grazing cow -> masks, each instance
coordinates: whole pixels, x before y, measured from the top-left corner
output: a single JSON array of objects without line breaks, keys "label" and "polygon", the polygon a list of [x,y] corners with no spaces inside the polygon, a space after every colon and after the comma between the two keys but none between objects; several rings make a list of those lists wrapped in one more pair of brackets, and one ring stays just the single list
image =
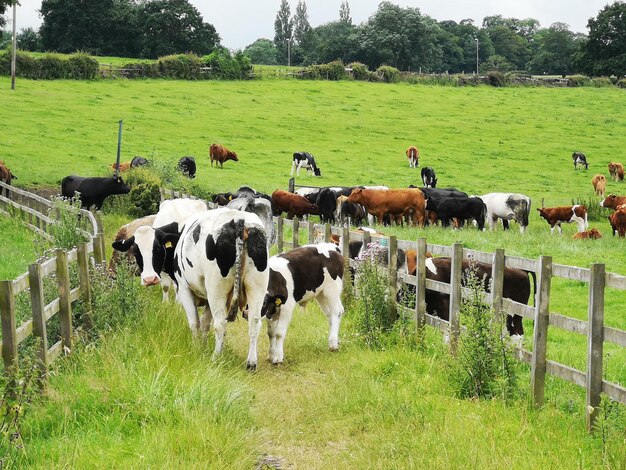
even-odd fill
[{"label": "grazing cow", "polygon": [[268,247],[275,243],[276,239],[276,234],[273,219],[273,211],[271,202],[262,197],[241,196],[233,199],[226,205],[226,207],[252,213],[257,215],[265,227],[265,231],[268,244]]},{"label": "grazing cow", "polygon": [[616,210],[618,206],[626,204],[626,196],[617,196],[612,194],[604,198],[600,203],[600,207],[611,208]]},{"label": "grazing cow", "polygon": [[595,193],[600,196],[604,197],[606,186],[606,177],[601,174],[597,174],[599,175],[595,175],[592,179],[592,184],[594,188]]},{"label": "grazing cow", "polygon": [[414,226],[416,224],[423,226],[424,222],[425,208],[425,201],[424,194],[418,189],[396,189],[380,190],[355,188],[348,198],[349,202],[362,204],[370,214],[375,215],[379,223],[383,223],[384,216],[388,213],[394,216],[403,216],[412,217]]},{"label": "grazing cow", "polygon": [[133,168],[137,168],[137,167],[149,165],[150,163],[146,158],[139,156],[134,156],[130,163],[130,167]]},{"label": "grazing cow", "polygon": [[224,146],[219,144],[211,144],[210,147],[209,152],[212,168],[214,161],[217,168],[217,163],[219,163],[221,168],[223,168],[223,163],[228,160],[239,161],[236,153],[228,149]]},{"label": "grazing cow", "polygon": [[496,222],[499,217],[503,222],[504,230],[508,229],[508,220],[515,220],[519,225],[521,233],[524,233],[529,223],[529,217],[531,205],[531,199],[523,194],[507,193],[491,193],[480,196],[487,207],[486,218],[492,231],[494,230]]},{"label": "grazing cow", "polygon": [[301,217],[308,214],[319,214],[319,209],[317,205],[312,203],[302,196],[282,190],[275,190],[271,196],[275,209],[273,215],[278,216],[283,212],[287,212],[287,216],[290,220],[294,216]]},{"label": "grazing cow", "polygon": [[613,213],[608,217],[612,230],[613,237],[617,232],[619,237],[626,237],[626,207],[622,208],[621,207]]},{"label": "grazing cow", "polygon": [[623,181],[624,179],[624,168],[622,164],[618,162],[609,162],[608,167],[610,175],[614,181]]},{"label": "grazing cow", "polygon": [[562,233],[561,222],[569,223],[576,222],[578,226],[578,232],[583,232],[588,228],[587,213],[587,208],[583,205],[575,205],[573,206],[565,206],[550,208],[538,208],[539,214],[551,225],[551,233],[553,233],[555,226],[558,227],[559,233]]},{"label": "grazing cow", "polygon": [[[0,161],[0,181],[10,186],[13,179],[17,179],[17,178],[6,165],[4,161]],[[7,187],[5,192],[7,199],[10,195],[10,191]],[[0,188],[0,196],[3,193],[2,188]]]},{"label": "grazing cow", "polygon": [[100,210],[105,198],[111,195],[126,194],[130,192],[130,188],[123,182],[122,178],[118,176],[105,177],[82,177],[73,175],[64,177],[61,183],[61,193],[63,197],[72,198],[80,192],[81,208],[88,209],[94,204],[96,209]]},{"label": "grazing cow", "polygon": [[191,156],[185,156],[180,158],[177,165],[177,169],[182,172],[182,174],[190,179],[195,178],[196,174],[196,165],[195,158]]},{"label": "grazing cow", "polygon": [[418,160],[419,162],[419,152],[418,148],[414,146],[410,146],[406,151],[406,155],[409,161],[410,168],[417,168],[419,165]]},{"label": "grazing cow", "polygon": [[[128,171],[131,167],[131,162],[120,162],[119,167],[119,171],[122,172]],[[116,163],[112,163],[114,164],[111,164],[112,169],[115,170],[118,168],[118,164]]]},{"label": "grazing cow", "polygon": [[424,167],[421,171],[421,176],[424,186],[428,188],[436,188],[437,180],[435,172],[432,168],[428,167]]},{"label": "grazing cow", "polygon": [[581,152],[574,152],[572,155],[573,162],[575,170],[583,166],[584,166],[587,170],[589,165],[588,165],[585,154]]},{"label": "grazing cow", "polygon": [[291,171],[290,176],[293,176],[295,171],[297,177],[299,176],[299,172],[301,168],[305,168],[307,171],[307,173],[311,173],[315,176],[321,176],[321,171],[317,166],[313,155],[307,152],[294,152],[292,162],[292,167]]},{"label": "grazing cow", "polygon": [[267,318],[270,344],[268,360],[275,364],[282,363],[284,358],[283,344],[296,304],[305,307],[308,302],[315,299],[328,320],[329,326],[329,349],[334,352],[340,347],[338,338],[340,323],[344,310],[341,300],[344,267],[343,258],[336,246],[330,242],[313,245],[306,245],[272,257],[269,261],[269,280],[261,314]]},{"label": "grazing cow", "polygon": [[429,202],[429,210],[435,211],[443,226],[448,227],[453,217],[459,221],[463,221],[472,219],[476,220],[477,224],[479,230],[484,230],[484,226],[486,217],[487,209],[485,204],[482,199],[478,197],[460,198],[444,198],[434,205]]},{"label": "grazing cow", "polygon": [[596,228],[592,228],[592,229],[582,232],[577,232],[577,233],[573,235],[572,239],[576,240],[579,239],[598,239],[602,238],[602,233]]},{"label": "grazing cow", "polygon": [[[132,237],[138,228],[144,226],[152,226],[157,215],[149,215],[130,222],[131,223],[126,224],[119,229],[114,239],[114,243],[120,241],[126,240]],[[115,273],[116,267],[119,263],[122,257],[121,252],[114,249],[111,258],[108,269],[110,273]],[[126,259],[131,263],[135,260],[134,253],[132,250],[126,252]],[[138,270],[137,274],[140,274]]]}]

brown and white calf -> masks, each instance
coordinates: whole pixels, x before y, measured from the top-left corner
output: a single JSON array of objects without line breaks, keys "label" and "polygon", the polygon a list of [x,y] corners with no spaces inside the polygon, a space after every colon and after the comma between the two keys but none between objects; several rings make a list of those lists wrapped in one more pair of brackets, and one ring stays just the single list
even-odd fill
[{"label": "brown and white calf", "polygon": [[409,161],[409,164],[411,168],[417,168],[419,165],[419,152],[418,148],[414,146],[410,146],[406,151],[406,155]]},{"label": "brown and white calf", "polygon": [[579,239],[598,239],[602,238],[602,234],[597,228],[593,228],[591,229],[583,232],[579,232],[573,235],[572,239],[576,240]]},{"label": "brown and white calf", "polygon": [[603,198],[605,193],[606,187],[606,177],[601,174],[597,174],[599,175],[595,175],[592,179],[592,184],[594,188],[595,193]]},{"label": "brown and white calf", "polygon": [[282,363],[284,359],[283,343],[296,305],[305,307],[308,302],[315,299],[328,320],[329,326],[329,350],[336,351],[339,346],[338,334],[341,320],[344,310],[341,300],[344,268],[343,259],[337,246],[331,243],[322,243],[313,245],[306,245],[269,258],[269,281],[261,313],[267,319],[270,344],[268,360],[275,364]]},{"label": "brown and white calf", "polygon": [[588,228],[587,213],[587,208],[583,205],[575,205],[573,206],[564,206],[549,208],[538,208],[539,214],[551,225],[551,233],[553,233],[555,227],[558,227],[559,233],[562,233],[561,223],[577,223],[578,227],[578,232],[583,232]]},{"label": "brown and white calf", "polygon": [[600,207],[610,208],[616,210],[618,206],[626,204],[626,196],[617,196],[612,194],[604,198],[600,203]]},{"label": "brown and white calf", "polygon": [[610,175],[614,181],[623,181],[624,179],[624,168],[622,163],[616,162],[609,162],[608,167]]}]

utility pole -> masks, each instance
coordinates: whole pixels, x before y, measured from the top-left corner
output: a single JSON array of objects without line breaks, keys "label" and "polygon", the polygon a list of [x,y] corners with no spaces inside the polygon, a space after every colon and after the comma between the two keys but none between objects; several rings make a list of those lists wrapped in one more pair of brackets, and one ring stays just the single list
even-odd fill
[{"label": "utility pole", "polygon": [[289,38],[287,39],[288,49],[288,66],[290,66],[290,51],[291,39]]},{"label": "utility pole", "polygon": [[479,67],[479,39],[477,38],[475,38],[476,44],[476,74],[478,77]]},{"label": "utility pole", "polygon": [[13,1],[13,15],[12,22],[13,20],[12,29],[12,48],[11,69],[11,89],[13,90],[15,89],[16,67],[16,10],[17,0]]}]

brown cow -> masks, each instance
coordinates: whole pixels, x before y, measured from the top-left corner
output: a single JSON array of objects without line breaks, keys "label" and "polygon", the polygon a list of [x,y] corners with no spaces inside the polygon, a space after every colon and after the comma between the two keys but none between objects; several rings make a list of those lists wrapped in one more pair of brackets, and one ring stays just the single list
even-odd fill
[{"label": "brown cow", "polygon": [[[150,215],[135,220],[121,227],[118,231],[115,237],[114,242],[126,240],[134,236],[135,232],[139,227],[146,226],[152,226],[152,225],[157,215]],[[134,250],[129,250],[124,253],[114,249],[112,255],[108,268],[109,272],[115,274],[117,265],[118,265],[122,257],[125,256],[130,263],[130,266],[135,266],[136,274],[139,276],[140,272],[135,262]]]},{"label": "brown cow", "polygon": [[623,181],[624,179],[624,168],[622,164],[618,162],[610,162],[608,165],[609,172],[614,181]]},{"label": "brown cow", "polygon": [[618,206],[626,204],[626,196],[617,196],[612,194],[604,198],[600,203],[601,207],[611,208],[615,210],[619,207]]},{"label": "brown cow", "polygon": [[369,213],[377,217],[378,223],[382,224],[384,216],[388,213],[392,217],[404,216],[411,217],[415,225],[423,226],[425,217],[425,200],[424,195],[418,188],[400,189],[390,189],[384,190],[355,188],[348,198],[348,202],[357,203],[364,205]]},{"label": "brown cow", "polygon": [[274,215],[277,216],[283,212],[287,212],[287,218],[291,219],[295,216],[301,217],[308,214],[319,214],[319,209],[317,205],[312,203],[302,196],[282,190],[276,190],[272,193],[271,197],[274,204]]},{"label": "brown cow", "polygon": [[620,208],[608,217],[610,223],[612,228],[613,235],[614,237],[617,231],[619,237],[626,237],[626,208]]},{"label": "brown cow", "polygon": [[217,163],[219,163],[221,168],[223,168],[223,163],[228,160],[239,161],[236,153],[228,149],[224,146],[219,144],[211,144],[209,152],[212,167],[215,160],[217,168]]},{"label": "brown cow", "polygon": [[583,232],[579,232],[573,235],[572,239],[576,240],[579,239],[597,239],[602,238],[602,234],[598,229],[594,228],[591,229]]},{"label": "brown cow", "polygon": [[[12,180],[17,178],[6,165],[4,161],[0,161],[0,181],[8,185],[11,185]],[[6,195],[7,199],[10,196],[10,192],[8,188],[6,190]],[[2,188],[0,188],[0,196],[3,193]]]},{"label": "brown cow", "polygon": [[559,233],[562,233],[561,222],[569,223],[576,222],[578,225],[578,232],[583,232],[588,228],[587,213],[587,208],[583,205],[575,205],[573,206],[565,206],[550,208],[538,208],[541,217],[542,217],[551,225],[551,232],[553,234],[555,226],[559,228]]},{"label": "brown cow", "polygon": [[411,168],[417,168],[419,165],[418,160],[419,162],[419,152],[418,148],[414,146],[410,146],[406,151],[406,155],[409,161],[409,164]]},{"label": "brown cow", "polygon": [[[130,170],[131,166],[131,162],[120,162],[119,166],[119,170],[120,172],[124,172]],[[112,163],[111,166],[113,170],[116,170],[117,164],[118,163]]]},{"label": "brown cow", "polygon": [[595,175],[592,179],[592,184],[594,188],[596,194],[602,197],[604,197],[606,186],[606,178],[604,175],[598,174],[599,175]]}]

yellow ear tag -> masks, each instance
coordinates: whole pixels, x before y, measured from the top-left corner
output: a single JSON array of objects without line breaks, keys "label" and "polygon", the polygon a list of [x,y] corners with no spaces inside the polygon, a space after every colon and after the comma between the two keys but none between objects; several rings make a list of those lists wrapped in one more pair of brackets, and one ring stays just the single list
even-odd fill
[{"label": "yellow ear tag", "polygon": [[278,299],[275,299],[275,302],[276,306],[280,306],[282,302],[280,298],[276,298]]},{"label": "yellow ear tag", "polygon": [[231,194],[228,198],[229,202],[230,201],[233,199]]},{"label": "yellow ear tag", "polygon": [[164,246],[166,247],[164,248],[170,248],[172,247],[172,243],[171,241],[167,241]]}]

